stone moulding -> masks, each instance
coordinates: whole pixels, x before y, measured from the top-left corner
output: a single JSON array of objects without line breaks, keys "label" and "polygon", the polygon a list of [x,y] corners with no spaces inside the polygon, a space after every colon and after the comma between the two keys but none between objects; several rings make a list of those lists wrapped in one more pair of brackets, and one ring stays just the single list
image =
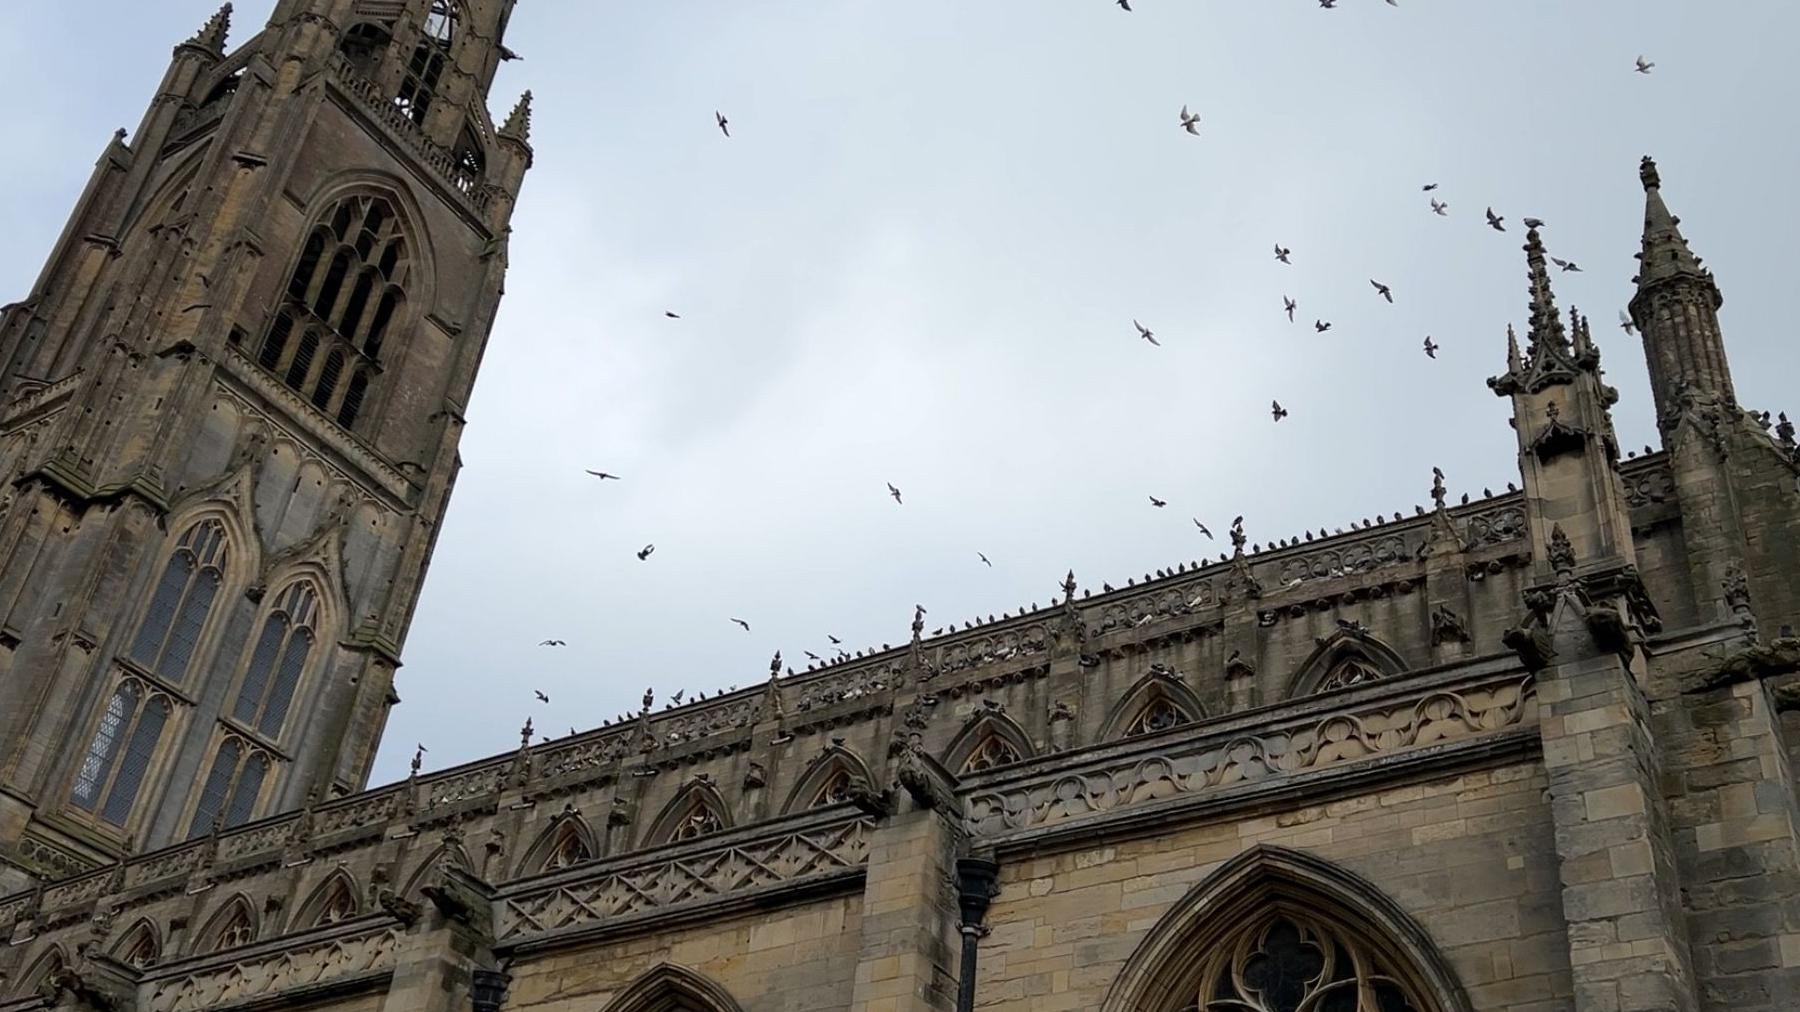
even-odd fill
[{"label": "stone moulding", "polygon": [[578,868],[501,889],[497,902],[496,946],[511,951],[552,947],[665,918],[678,918],[695,913],[713,919],[732,907],[766,904],[783,893],[823,889],[860,880],[865,870],[873,820],[863,816],[845,818],[841,809],[834,819],[800,824],[775,833],[703,847],[689,847]]},{"label": "stone moulding", "polygon": [[1024,835],[1035,842],[1066,828],[1090,833],[1097,819],[1135,819],[1142,811],[1164,817],[1168,808],[1208,800],[1226,791],[1293,788],[1296,776],[1359,771],[1373,763],[1429,755],[1438,766],[1446,749],[1504,744],[1535,726],[1537,718],[1534,679],[1515,670],[1416,688],[1408,694],[1369,699],[1323,714],[1299,715],[1253,727],[1227,727],[1215,731],[1163,736],[1141,748],[1115,751],[1076,771],[1046,770],[966,792],[964,804],[968,831],[999,846]]},{"label": "stone moulding", "polygon": [[168,974],[148,983],[148,1012],[186,1012],[226,1008],[252,1008],[278,996],[281,1008],[301,999],[377,987],[392,974],[401,933],[390,925],[261,954],[241,954],[231,960],[185,971],[176,964]]}]

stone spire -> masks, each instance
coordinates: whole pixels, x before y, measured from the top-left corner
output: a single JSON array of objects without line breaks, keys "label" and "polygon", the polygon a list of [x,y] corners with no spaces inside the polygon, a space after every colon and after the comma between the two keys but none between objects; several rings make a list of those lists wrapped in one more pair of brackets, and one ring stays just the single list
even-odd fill
[{"label": "stone spire", "polygon": [[201,28],[186,44],[204,49],[217,55],[223,56],[230,29],[233,6],[231,2],[226,2]]},{"label": "stone spire", "polygon": [[1489,380],[1489,385],[1498,395],[1509,396],[1519,391],[1535,393],[1554,385],[1571,383],[1580,371],[1593,368],[1598,362],[1597,354],[1583,355],[1581,345],[1592,350],[1591,338],[1585,341],[1578,336],[1573,345],[1558,310],[1547,265],[1547,254],[1538,228],[1529,229],[1524,247],[1528,266],[1529,323],[1526,348],[1521,358],[1515,333],[1508,327],[1507,372]]},{"label": "stone spire", "polygon": [[1669,212],[1660,192],[1660,176],[1654,160],[1646,155],[1640,165],[1640,177],[1646,193],[1646,203],[1642,250],[1637,256],[1641,266],[1635,280],[1641,293],[1659,282],[1678,277],[1694,277],[1711,283],[1710,273],[1702,267],[1700,258],[1696,257],[1679,229],[1680,219]]},{"label": "stone spire", "polygon": [[511,138],[529,145],[531,125],[533,94],[528,89],[522,95],[498,132],[500,136]]},{"label": "stone spire", "polygon": [[1630,304],[1630,315],[1644,342],[1659,428],[1667,437],[1689,404],[1697,401],[1735,405],[1735,396],[1717,313],[1723,299],[1710,271],[1704,268],[1679,229],[1680,219],[1669,212],[1660,191],[1661,179],[1654,160],[1645,156],[1639,171],[1646,194],[1645,222],[1636,293]]}]

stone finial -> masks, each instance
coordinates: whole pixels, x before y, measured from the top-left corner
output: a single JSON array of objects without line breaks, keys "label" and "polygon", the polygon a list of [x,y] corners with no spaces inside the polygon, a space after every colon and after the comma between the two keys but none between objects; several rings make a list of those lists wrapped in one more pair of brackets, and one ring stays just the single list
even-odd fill
[{"label": "stone finial", "polygon": [[1660,188],[1660,176],[1655,162],[1652,156],[1646,155],[1641,158],[1640,169],[1640,178],[1644,188],[1647,191]]},{"label": "stone finial", "polygon": [[641,703],[640,715],[646,715],[650,712],[654,702],[654,688],[647,688],[643,695]]},{"label": "stone finial", "polygon": [[[1064,603],[1066,604],[1073,601],[1077,585],[1075,575],[1070,568],[1061,586],[1064,597]],[[1785,414],[1782,419],[1785,421]]]},{"label": "stone finial", "polygon": [[1681,276],[1710,279],[1679,229],[1680,219],[1670,212],[1660,193],[1660,177],[1653,159],[1646,155],[1640,166],[1640,177],[1646,193],[1644,228],[1641,251],[1637,256],[1641,264],[1636,280],[1640,292],[1658,282]]},{"label": "stone finial", "polygon": [[1547,548],[1547,560],[1558,574],[1572,572],[1576,565],[1575,551],[1568,536],[1559,523],[1553,525]]},{"label": "stone finial", "polygon": [[529,748],[531,737],[534,730],[532,718],[528,716],[520,732],[521,743],[520,747],[521,751]]},{"label": "stone finial", "polygon": [[1440,468],[1434,466],[1432,470],[1433,476],[1433,482],[1431,490],[1431,497],[1435,504],[1436,509],[1441,510],[1446,509],[1447,491],[1444,474]]},{"label": "stone finial", "polygon": [[422,768],[423,760],[423,756],[426,751],[425,747],[419,743],[410,763],[410,770],[409,774],[411,778],[416,779],[419,775]]},{"label": "stone finial", "polygon": [[523,93],[498,132],[499,136],[513,139],[528,145],[531,127],[533,94],[528,90]]},{"label": "stone finial", "polygon": [[184,44],[201,48],[221,57],[224,53],[229,34],[233,9],[232,3],[227,2]]},{"label": "stone finial", "polygon": [[1243,523],[1244,519],[1240,514],[1233,521],[1229,532],[1235,555],[1243,555],[1247,542],[1247,536],[1244,531]]}]

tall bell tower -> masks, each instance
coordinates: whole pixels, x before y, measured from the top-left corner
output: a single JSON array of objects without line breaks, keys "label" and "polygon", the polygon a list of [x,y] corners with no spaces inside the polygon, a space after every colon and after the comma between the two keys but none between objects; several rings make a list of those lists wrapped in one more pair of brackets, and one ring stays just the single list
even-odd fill
[{"label": "tall bell tower", "polygon": [[498,127],[486,108],[515,0],[278,0],[265,29],[229,51],[230,3],[180,46],[135,133],[113,136],[30,293],[0,314],[0,891],[299,806],[309,797],[362,788],[392,703],[394,672],[456,474],[465,407],[503,291],[510,217],[531,160],[529,94]]}]

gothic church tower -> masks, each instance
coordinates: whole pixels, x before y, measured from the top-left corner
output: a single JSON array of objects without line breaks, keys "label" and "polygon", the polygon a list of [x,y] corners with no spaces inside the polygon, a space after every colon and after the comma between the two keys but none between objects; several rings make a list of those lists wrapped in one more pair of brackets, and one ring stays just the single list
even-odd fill
[{"label": "gothic church tower", "polygon": [[531,158],[528,95],[497,128],[486,107],[515,0],[279,0],[265,29],[228,54],[229,4],[176,51],[137,131],[112,138],[30,294],[0,315],[0,890],[88,867],[364,786],[394,693],[394,671],[456,474],[465,407],[502,294],[510,216]]}]

